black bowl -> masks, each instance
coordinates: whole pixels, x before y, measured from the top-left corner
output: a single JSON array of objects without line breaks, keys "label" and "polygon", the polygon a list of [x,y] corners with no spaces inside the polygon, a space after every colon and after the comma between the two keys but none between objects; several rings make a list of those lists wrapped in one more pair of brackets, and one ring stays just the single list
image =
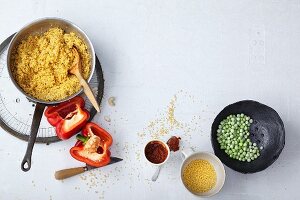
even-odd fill
[{"label": "black bowl", "polygon": [[[253,173],[261,171],[265,169],[271,165],[279,156],[284,147],[285,143],[285,134],[284,125],[280,117],[277,112],[273,109],[265,105],[255,101],[247,100],[243,100],[227,106],[218,114],[214,121],[212,125],[211,134],[211,140],[215,155],[227,166],[232,169],[239,172],[244,173]],[[242,162],[231,158],[226,154],[224,150],[220,149],[220,145],[217,140],[217,132],[220,122],[228,116],[232,114],[239,114],[243,113],[253,119],[253,122],[250,127],[250,140],[258,145],[258,147],[264,147],[260,152],[260,156],[256,159],[250,162]]]}]

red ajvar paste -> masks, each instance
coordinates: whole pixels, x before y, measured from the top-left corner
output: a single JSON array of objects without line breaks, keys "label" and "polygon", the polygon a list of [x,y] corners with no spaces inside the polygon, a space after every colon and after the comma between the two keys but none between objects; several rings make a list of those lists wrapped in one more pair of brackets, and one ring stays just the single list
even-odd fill
[{"label": "red ajvar paste", "polygon": [[179,149],[179,142],[181,141],[178,141],[182,138],[174,136],[173,136],[167,141],[167,145],[168,145],[170,150],[176,152],[174,151],[178,151]]}]

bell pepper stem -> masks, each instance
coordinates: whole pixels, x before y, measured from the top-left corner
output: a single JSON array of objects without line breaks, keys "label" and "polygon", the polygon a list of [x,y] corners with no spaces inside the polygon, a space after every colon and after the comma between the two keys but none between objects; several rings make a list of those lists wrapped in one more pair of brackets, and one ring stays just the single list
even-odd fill
[{"label": "bell pepper stem", "polygon": [[84,143],[84,144],[88,141],[89,137],[86,137],[80,134],[78,134],[77,136],[76,134],[76,139],[79,140]]}]

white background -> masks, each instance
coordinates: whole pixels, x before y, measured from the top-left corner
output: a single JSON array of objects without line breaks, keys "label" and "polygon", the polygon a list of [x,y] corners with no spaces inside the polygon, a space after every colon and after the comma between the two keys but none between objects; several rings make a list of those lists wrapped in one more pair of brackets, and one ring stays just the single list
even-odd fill
[{"label": "white background", "polygon": [[[300,87],[299,75],[300,71],[300,0],[237,1],[193,0],[149,0],[117,1],[113,0],[75,1],[68,0],[42,1],[38,0],[16,1],[1,0],[0,25],[0,40],[2,41],[27,23],[38,18],[50,16],[66,18],[81,27],[89,35],[102,64],[105,80],[105,95],[101,105],[102,111],[93,119],[111,132],[114,139],[112,154],[124,158],[122,162],[62,181],[54,180],[55,170],[84,165],[71,158],[68,151],[75,142],[75,138],[47,146],[43,144],[35,145],[33,155],[33,166],[27,174],[21,171],[20,164],[26,149],[26,143],[13,137],[1,129],[0,134],[0,186],[0,199],[8,200],[13,199],[138,199],[198,199],[186,191],[180,181],[179,170],[181,161],[178,153],[172,154],[156,183],[149,181],[154,169],[146,163],[142,155],[143,145],[161,128],[161,124],[167,123],[166,116],[172,97],[177,96],[175,115],[176,119],[186,125],[164,134],[160,134],[159,138],[165,140],[172,135],[180,135],[184,146],[192,146],[196,150],[212,151],[210,140],[210,127],[215,116],[226,105],[244,99],[253,99],[273,107],[284,120],[286,131],[286,146],[278,160],[270,167],[262,172],[249,175],[240,174],[226,167],[226,181],[222,191],[211,199],[233,200],[256,199],[299,199],[300,161],[299,157],[300,149],[299,131]],[[110,107],[106,101],[111,96],[116,96],[116,107]],[[106,122],[103,116],[110,116],[111,122]],[[148,127],[151,121],[155,122],[155,128]]]}]

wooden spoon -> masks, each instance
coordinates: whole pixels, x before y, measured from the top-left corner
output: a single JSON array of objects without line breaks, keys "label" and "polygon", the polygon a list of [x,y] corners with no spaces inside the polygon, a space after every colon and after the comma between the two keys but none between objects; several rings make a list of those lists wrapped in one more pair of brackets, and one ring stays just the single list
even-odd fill
[{"label": "wooden spoon", "polygon": [[73,46],[72,51],[75,56],[75,58],[73,62],[73,66],[69,71],[69,73],[74,74],[79,80],[80,84],[83,88],[84,92],[94,107],[97,111],[98,112],[100,112],[100,109],[95,97],[90,87],[83,77],[81,73],[81,62],[79,54],[76,48],[74,47]]}]

